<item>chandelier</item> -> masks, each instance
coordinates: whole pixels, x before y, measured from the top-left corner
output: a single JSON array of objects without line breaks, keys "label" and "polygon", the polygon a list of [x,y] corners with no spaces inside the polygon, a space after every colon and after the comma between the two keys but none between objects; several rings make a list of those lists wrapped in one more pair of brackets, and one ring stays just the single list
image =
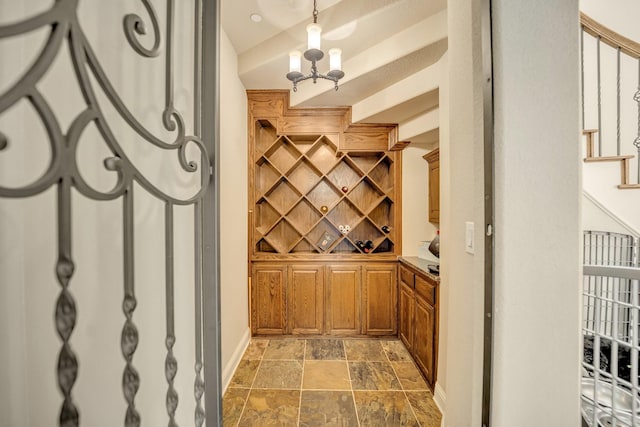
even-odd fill
[{"label": "chandelier", "polygon": [[289,53],[289,72],[286,76],[289,80],[293,82],[293,91],[296,92],[298,83],[308,79],[312,79],[314,84],[319,78],[333,81],[335,85],[335,90],[338,90],[338,81],[345,75],[341,68],[341,50],[337,48],[333,48],[329,50],[329,67],[330,69],[326,75],[319,73],[317,69],[317,62],[324,57],[324,53],[320,48],[321,33],[322,29],[317,23],[318,10],[317,9],[317,0],[314,0],[313,23],[306,26],[308,37],[308,44],[307,49],[304,53],[304,57],[311,62],[311,73],[307,75],[302,74],[301,69],[301,52],[296,50]]}]

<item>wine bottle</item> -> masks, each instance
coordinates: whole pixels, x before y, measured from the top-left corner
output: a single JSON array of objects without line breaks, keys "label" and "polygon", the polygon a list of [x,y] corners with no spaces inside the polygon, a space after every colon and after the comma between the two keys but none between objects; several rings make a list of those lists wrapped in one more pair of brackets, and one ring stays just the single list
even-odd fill
[{"label": "wine bottle", "polygon": [[364,242],[364,244],[363,249],[365,253],[370,253],[373,248],[373,242],[370,240],[368,240]]}]

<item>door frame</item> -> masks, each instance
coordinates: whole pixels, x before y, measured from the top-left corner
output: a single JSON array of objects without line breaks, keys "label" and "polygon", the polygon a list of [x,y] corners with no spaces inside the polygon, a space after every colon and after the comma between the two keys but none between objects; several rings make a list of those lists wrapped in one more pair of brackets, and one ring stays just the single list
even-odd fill
[{"label": "door frame", "polygon": [[220,270],[220,175],[219,100],[220,74],[219,70],[220,58],[219,52],[220,32],[220,1],[202,0],[201,35],[196,34],[196,41],[200,37],[201,43],[196,42],[196,50],[200,44],[201,66],[196,68],[195,73],[201,72],[200,76],[196,76],[196,81],[201,81],[201,136],[210,156],[210,163],[213,167],[210,184],[203,200],[203,324],[203,344],[206,392],[204,397],[207,425],[222,425],[221,343]]}]

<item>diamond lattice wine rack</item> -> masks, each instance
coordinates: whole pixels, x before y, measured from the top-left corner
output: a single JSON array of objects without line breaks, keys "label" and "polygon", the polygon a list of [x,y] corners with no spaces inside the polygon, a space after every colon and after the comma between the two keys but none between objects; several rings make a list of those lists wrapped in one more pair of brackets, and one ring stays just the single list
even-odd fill
[{"label": "diamond lattice wine rack", "polygon": [[287,91],[249,91],[250,143],[250,173],[251,245],[254,259],[315,256],[350,258],[377,258],[396,257],[400,252],[401,152],[388,149],[404,146],[396,141],[397,128],[393,125],[352,125],[348,123],[351,108],[321,108],[289,109]]}]

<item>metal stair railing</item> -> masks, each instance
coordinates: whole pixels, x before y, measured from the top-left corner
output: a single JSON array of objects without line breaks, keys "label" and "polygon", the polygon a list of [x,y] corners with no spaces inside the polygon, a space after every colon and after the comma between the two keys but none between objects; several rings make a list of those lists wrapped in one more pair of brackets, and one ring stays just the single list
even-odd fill
[{"label": "metal stair railing", "polygon": [[593,316],[586,316],[583,325],[584,348],[583,349],[581,394],[583,426],[609,426],[628,427],[640,425],[640,394],[638,358],[640,354],[640,348],[638,340],[638,329],[640,318],[640,268],[634,267],[585,265],[583,269],[584,277],[584,310]]},{"label": "metal stair railing", "polygon": [[640,351],[638,337],[640,322],[640,271],[637,253],[638,239],[632,235],[601,231],[584,231],[583,248],[584,275],[583,290],[583,345],[581,394],[583,426],[640,426],[640,412],[639,357]]},{"label": "metal stair railing", "polygon": [[[636,171],[636,184],[630,184],[628,176],[632,151],[640,158],[640,44],[621,35],[594,20],[581,12],[580,18],[581,28],[581,66],[582,120],[585,135],[587,135],[587,161],[621,161],[622,175],[620,188],[640,188],[640,162],[635,161]],[[607,74],[611,68],[615,68],[615,138],[615,150],[611,145],[603,146],[613,124],[603,116],[603,99],[610,100],[614,96],[605,90],[614,91],[610,83],[613,77]],[[623,132],[628,134],[630,125],[633,125],[635,134],[632,143],[636,150],[625,150],[621,140]],[[586,91],[596,99],[597,107],[597,119],[590,113],[585,112],[585,99]],[[585,84],[585,63],[595,67],[595,78],[590,80]],[[623,88],[630,85],[624,81],[631,78],[630,74],[634,74],[636,90],[632,95]],[[637,119],[632,123],[626,123],[633,108],[637,109]],[[589,129],[587,125],[597,121],[597,128]],[[615,56],[615,65],[611,66],[606,60],[610,60]],[[594,136],[597,132],[597,151],[594,147]],[[629,68],[638,70],[629,74]],[[589,37],[586,41],[585,34]],[[623,110],[628,113],[623,115]]]}]

